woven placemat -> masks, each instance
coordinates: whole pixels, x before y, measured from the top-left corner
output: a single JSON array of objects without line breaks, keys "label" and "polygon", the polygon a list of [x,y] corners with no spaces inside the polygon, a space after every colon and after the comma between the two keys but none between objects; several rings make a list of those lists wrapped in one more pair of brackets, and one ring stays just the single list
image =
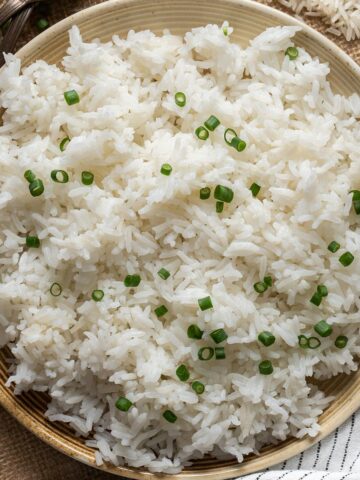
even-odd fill
[{"label": "woven placemat", "polygon": [[[106,474],[81,464],[59,453],[39,440],[20,425],[0,407],[0,480],[114,480],[115,476]],[[18,43],[18,49],[39,33],[36,29],[36,21],[40,18],[46,17],[51,25],[71,14],[101,2],[97,0],[53,0],[52,2],[40,4],[34,11],[31,18]],[[356,61],[360,64],[360,39],[349,43],[342,37],[337,37],[326,32],[327,25],[319,18],[308,16],[303,19],[311,26],[328,37],[350,55]],[[288,13],[293,14],[290,10],[278,5],[276,1],[257,0],[261,3],[270,5]]]}]

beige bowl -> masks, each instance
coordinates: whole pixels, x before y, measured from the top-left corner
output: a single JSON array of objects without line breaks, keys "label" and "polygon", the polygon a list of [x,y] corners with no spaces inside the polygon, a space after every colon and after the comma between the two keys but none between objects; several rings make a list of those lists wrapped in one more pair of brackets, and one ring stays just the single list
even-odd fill
[{"label": "beige bowl", "polygon": [[[360,89],[360,68],[343,52],[323,36],[289,16],[270,8],[245,0],[113,0],[85,10],[64,20],[40,35],[19,51],[18,55],[26,65],[40,58],[55,63],[61,59],[68,45],[67,30],[74,24],[78,24],[86,41],[96,37],[108,41],[114,33],[125,35],[129,29],[143,30],[150,29],[159,33],[167,27],[173,32],[182,34],[191,28],[209,23],[221,23],[227,19],[234,28],[233,41],[246,45],[248,41],[267,27],[279,25],[302,25],[303,31],[296,36],[296,43],[306,48],[311,54],[319,56],[322,61],[328,61],[331,66],[331,78],[334,89],[343,94],[349,94]],[[193,479],[197,477],[218,480],[231,478],[264,469],[298,454],[326,436],[347,419],[360,405],[360,371],[350,376],[341,375],[321,385],[326,394],[336,397],[320,419],[321,430],[317,438],[290,439],[277,445],[264,448],[259,456],[251,455],[240,466],[235,460],[221,461],[209,457],[199,461],[176,476],[179,479]],[[60,451],[89,465],[96,467],[94,450],[84,445],[84,439],[76,437],[70,428],[62,424],[48,422],[44,416],[48,397],[44,394],[30,392],[17,397],[6,387],[8,350],[4,349],[0,354],[0,403],[26,427],[40,438]],[[102,469],[117,475],[138,479],[157,477],[164,479],[174,478],[174,475],[161,475],[151,474],[147,470],[106,465]]]}]

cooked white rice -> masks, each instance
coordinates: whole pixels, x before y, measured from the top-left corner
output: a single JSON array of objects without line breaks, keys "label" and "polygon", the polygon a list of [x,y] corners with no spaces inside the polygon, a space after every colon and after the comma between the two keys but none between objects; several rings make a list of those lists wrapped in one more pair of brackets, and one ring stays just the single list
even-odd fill
[{"label": "cooked white rice", "polygon": [[[88,445],[97,448],[97,461],[148,467],[152,471],[177,472],[191,460],[209,453],[234,456],[240,461],[263,445],[293,436],[316,435],[319,430],[317,419],[330,400],[308,381],[308,377],[326,378],[358,369],[353,356],[359,353],[360,233],[349,190],[360,187],[360,98],[356,95],[346,98],[333,93],[327,79],[329,67],[300,48],[297,61],[283,55],[298,27],[271,28],[253,40],[245,50],[232,42],[217,25],[192,30],[182,38],[166,32],[160,38],[148,31],[128,34],[126,40],[115,36],[110,43],[84,43],[76,26],[70,32],[70,46],[60,68],[40,61],[20,71],[20,61],[9,54],[0,77],[0,104],[5,110],[0,142],[0,325],[1,345],[8,344],[15,359],[8,382],[18,393],[31,389],[49,392],[52,399],[47,414],[50,419],[69,423],[78,433],[89,436]],[[198,348],[213,344],[208,332],[222,327],[227,331],[226,360],[198,361]],[[298,347],[298,334],[313,335],[315,323],[325,318],[335,331],[315,350],[304,350]],[[218,215],[214,198],[199,200],[199,188],[219,184],[233,188],[234,200]],[[174,371],[181,362],[187,365],[192,377],[207,385],[201,397],[191,389],[191,382],[180,382]],[[193,131],[213,113],[222,121],[206,142],[198,140]],[[34,199],[22,174],[29,168],[45,181],[45,194]],[[224,127],[234,128],[248,144],[241,154],[224,144]],[[329,294],[318,308],[308,301],[320,283],[328,286]],[[266,275],[272,275],[274,286],[259,296],[252,286]],[[186,338],[189,324],[197,324],[207,333],[201,342]],[[267,349],[256,340],[262,330],[273,331],[277,342]],[[68,170],[71,180],[64,185],[50,180],[51,169]],[[135,404],[126,414],[114,408],[118,396],[126,396]],[[80,104],[67,106],[62,93],[72,88],[80,94]],[[140,273],[142,281],[135,290],[123,286],[127,274]],[[39,235],[41,248],[24,249],[26,233]],[[273,362],[274,374],[260,375],[257,364],[266,358]],[[80,181],[82,169],[95,173],[95,184],[86,187]],[[210,294],[214,309],[200,312],[197,300]],[[185,91],[188,103],[182,109],[173,102],[175,91]],[[347,269],[337,259],[348,249],[356,259]],[[340,333],[349,337],[348,346],[340,351],[333,343]],[[54,281],[64,286],[62,296],[52,297],[48,291]],[[106,293],[102,302],[91,301],[91,292],[99,287]],[[164,303],[170,312],[159,320],[153,310]],[[169,408],[179,419],[172,425],[161,415]],[[160,174],[160,166],[167,161],[174,169],[169,177]],[[72,139],[64,153],[59,151],[59,141],[67,135]],[[255,181],[263,187],[255,199],[248,187]],[[334,255],[326,247],[334,239],[342,246]],[[162,266],[172,273],[165,282],[156,273]]]}]

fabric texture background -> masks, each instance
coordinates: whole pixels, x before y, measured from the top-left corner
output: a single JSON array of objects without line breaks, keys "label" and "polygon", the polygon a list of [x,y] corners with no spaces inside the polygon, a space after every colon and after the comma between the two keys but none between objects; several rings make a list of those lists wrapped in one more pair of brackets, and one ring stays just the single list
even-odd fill
[{"label": "fabric texture background", "polygon": [[[0,407],[0,480],[115,480],[116,477],[86,466],[56,451],[43,443],[30,433]],[[307,451],[267,471],[243,477],[243,480],[360,480],[360,412],[354,415],[331,435]],[[71,14],[101,2],[98,0],[52,0],[52,2],[41,4],[35,10],[18,43],[18,49],[37,34],[35,23],[37,19],[46,16],[51,25]],[[350,55],[356,61],[360,64],[360,40],[348,42],[343,38],[326,33],[327,26],[317,17],[304,17],[304,20],[312,27],[324,34]],[[260,3],[267,4],[293,15],[291,11],[279,5],[276,1],[258,0]]]}]

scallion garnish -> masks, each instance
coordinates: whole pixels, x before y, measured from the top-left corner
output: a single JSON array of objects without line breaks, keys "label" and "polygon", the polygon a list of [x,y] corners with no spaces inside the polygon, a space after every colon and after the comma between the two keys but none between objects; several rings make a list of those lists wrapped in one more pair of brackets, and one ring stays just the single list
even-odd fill
[{"label": "scallion garnish", "polygon": [[211,115],[204,123],[205,127],[210,131],[214,131],[220,124],[220,122],[218,118],[213,115]]},{"label": "scallion garnish", "polygon": [[205,188],[201,188],[200,191],[199,195],[201,200],[205,200],[209,198],[211,193],[211,189],[208,187],[203,187]]},{"label": "scallion garnish", "polygon": [[214,198],[219,201],[222,202],[231,203],[232,199],[233,201],[234,194],[233,190],[228,187],[221,185],[217,185],[214,192]]},{"label": "scallion garnish", "polygon": [[352,193],[353,195],[352,201],[355,213],[358,215],[360,214],[360,191],[358,190],[353,190],[349,193]]},{"label": "scallion garnish", "polygon": [[224,202],[220,201],[217,201],[216,204],[216,213],[222,213],[224,208]]},{"label": "scallion garnish", "polygon": [[340,246],[339,242],[333,241],[327,246],[329,247],[327,247],[330,252],[334,253],[339,250]]},{"label": "scallion garnish", "polygon": [[45,30],[49,27],[49,23],[47,19],[43,18],[41,18],[37,20],[36,25],[39,31],[41,32]]},{"label": "scallion garnish", "polygon": [[94,174],[91,172],[87,171],[83,171],[81,174],[81,179],[83,184],[88,186],[92,184],[94,180]]},{"label": "scallion garnish", "polygon": [[193,381],[191,385],[192,389],[198,394],[200,395],[201,394],[204,392],[205,388],[204,384],[198,381]]},{"label": "scallion garnish", "polygon": [[240,152],[244,150],[246,147],[246,142],[238,137],[236,131],[230,128],[227,128],[224,133],[224,139],[227,144],[235,149]]},{"label": "scallion garnish", "polygon": [[259,372],[263,375],[269,375],[273,373],[273,367],[271,361],[267,360],[263,360],[265,361],[260,362],[258,368],[259,368]]},{"label": "scallion garnish", "polygon": [[189,326],[187,330],[187,334],[188,338],[195,339],[201,339],[202,337],[204,332],[196,325],[193,324]]},{"label": "scallion garnish", "polygon": [[325,320],[322,320],[315,324],[314,329],[321,337],[325,337],[330,336],[333,330],[332,326],[328,324]]},{"label": "scallion garnish", "polygon": [[182,92],[176,92],[174,97],[176,105],[180,107],[184,107],[186,104],[186,95]]},{"label": "scallion garnish", "polygon": [[217,360],[224,359],[226,358],[225,349],[224,347],[215,347],[215,357]]},{"label": "scallion garnish", "polygon": [[161,279],[162,278],[164,280],[168,280],[166,279],[170,277],[170,272],[165,269],[166,268],[162,268],[157,272]]},{"label": "scallion garnish", "polygon": [[228,36],[228,27],[226,26],[225,25],[222,29],[224,35],[227,36]]},{"label": "scallion garnish", "polygon": [[316,306],[320,306],[320,305],[322,301],[323,296],[317,291],[312,296],[310,300],[310,302]]},{"label": "scallion garnish", "polygon": [[36,236],[27,236],[26,239],[26,246],[29,248],[39,248],[40,246],[40,241],[38,237]]},{"label": "scallion garnish", "polygon": [[166,163],[165,163],[163,164],[162,165],[160,171],[162,175],[169,176],[172,172],[172,166],[170,164]]},{"label": "scallion garnish", "polygon": [[180,380],[184,382],[188,380],[190,376],[190,374],[186,366],[187,365],[181,364],[176,370],[176,374],[179,379]]},{"label": "scallion garnish", "polygon": [[205,297],[200,299],[198,299],[198,303],[201,310],[204,311],[208,309],[213,308],[212,301],[210,296]]},{"label": "scallion garnish", "polygon": [[33,170],[26,170],[24,173],[24,178],[30,183],[31,183],[36,179],[36,175],[31,171]]},{"label": "scallion garnish", "polygon": [[304,349],[308,348],[308,339],[307,337],[303,335],[299,335],[298,338],[298,342],[300,347]]},{"label": "scallion garnish", "polygon": [[328,290],[326,286],[324,285],[319,285],[317,288],[317,292],[323,297],[329,296],[328,295]]},{"label": "scallion garnish", "polygon": [[51,178],[54,182],[63,184],[68,182],[69,180],[69,176],[67,172],[63,170],[55,170],[51,171]]},{"label": "scallion garnish", "polygon": [[104,294],[103,290],[95,289],[97,290],[93,290],[92,295],[91,295],[93,300],[97,302],[101,301],[103,299],[104,295]]},{"label": "scallion garnish", "polygon": [[64,97],[66,102],[69,106],[72,105],[76,104],[80,102],[80,98],[78,94],[75,90],[70,90],[65,92],[64,93]]},{"label": "scallion garnish", "polygon": [[261,187],[261,186],[256,183],[252,183],[251,187],[250,185],[250,190],[252,193],[253,197],[256,197],[260,191]]},{"label": "scallion garnish", "polygon": [[321,345],[321,341],[316,337],[309,337],[307,340],[308,344],[308,348],[312,349],[316,349],[317,348]]},{"label": "scallion garnish", "polygon": [[286,54],[288,56],[290,60],[295,60],[298,56],[299,53],[297,48],[292,46],[289,46],[285,52],[285,56]]},{"label": "scallion garnish", "polygon": [[136,274],[132,274],[134,275],[127,275],[124,281],[124,285],[127,287],[136,287],[140,284],[141,280],[141,279],[140,275]]},{"label": "scallion garnish", "polygon": [[29,184],[29,188],[30,194],[34,197],[40,196],[44,191],[44,185],[41,179],[35,179]]},{"label": "scallion garnish", "polygon": [[115,405],[117,409],[121,411],[126,412],[132,407],[133,403],[125,397],[119,397],[116,402]]},{"label": "scallion garnish", "polygon": [[264,282],[259,281],[261,282],[256,282],[253,286],[254,289],[257,293],[261,294],[265,292],[269,286]]},{"label": "scallion garnish", "polygon": [[162,306],[157,307],[154,311],[157,317],[159,318],[165,315],[168,311],[167,307],[164,305],[160,305]]},{"label": "scallion garnish", "polygon": [[273,281],[271,276],[265,276],[263,280],[264,283],[269,287],[271,287],[273,285]]},{"label": "scallion garnish", "polygon": [[229,337],[223,328],[220,328],[215,330],[210,333],[210,336],[216,344],[218,344],[224,341]]},{"label": "scallion garnish", "polygon": [[65,150],[67,146],[70,141],[70,138],[67,136],[63,138],[60,143],[59,146],[61,152],[65,151]]},{"label": "scallion garnish", "polygon": [[195,130],[195,132],[196,136],[201,140],[205,141],[209,137],[209,133],[207,129],[205,127],[201,126]]},{"label": "scallion garnish", "polygon": [[176,413],[175,415],[172,411],[168,410],[166,410],[163,414],[164,419],[168,421],[170,423],[175,423],[177,419]]},{"label": "scallion garnish", "polygon": [[263,345],[267,347],[272,345],[275,341],[276,340],[274,335],[271,332],[267,331],[263,331],[258,335],[258,339]]},{"label": "scallion garnish", "polygon": [[335,346],[340,349],[345,348],[348,342],[348,337],[344,336],[345,335],[341,335],[337,337],[334,343],[335,343]]},{"label": "scallion garnish", "polygon": [[206,361],[210,360],[214,355],[214,349],[211,347],[204,347],[200,349],[199,348],[198,355],[199,360]]},{"label": "scallion garnish", "polygon": [[346,252],[340,256],[339,261],[344,267],[346,267],[350,265],[354,260],[354,256],[349,252],[348,251]]},{"label": "scallion garnish", "polygon": [[58,283],[56,282],[51,285],[50,290],[51,295],[56,297],[61,295],[62,291],[62,286]]}]

